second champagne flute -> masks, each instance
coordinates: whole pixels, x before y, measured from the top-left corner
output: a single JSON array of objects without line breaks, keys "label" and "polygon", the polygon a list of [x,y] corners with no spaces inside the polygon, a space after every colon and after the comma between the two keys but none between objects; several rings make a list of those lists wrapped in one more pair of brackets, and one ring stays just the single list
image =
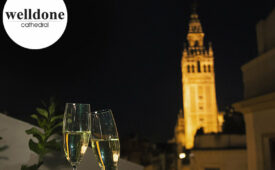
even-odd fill
[{"label": "second champagne flute", "polygon": [[97,111],[92,113],[92,123],[91,134],[92,132],[91,139],[91,143],[92,149],[97,160],[102,170],[117,170],[118,168],[118,162],[120,154],[120,146],[118,134],[114,118],[111,110],[100,110],[102,111]]}]

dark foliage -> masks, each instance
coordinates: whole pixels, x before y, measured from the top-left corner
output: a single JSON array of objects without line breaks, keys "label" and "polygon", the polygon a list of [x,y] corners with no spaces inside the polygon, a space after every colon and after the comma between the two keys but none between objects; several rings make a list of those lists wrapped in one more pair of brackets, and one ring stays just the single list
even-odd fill
[{"label": "dark foliage", "polygon": [[37,142],[33,141],[33,139],[29,139],[29,148],[39,156],[39,158],[38,163],[31,166],[22,165],[21,170],[37,170],[43,163],[43,159],[46,154],[55,151],[60,151],[61,149],[61,140],[57,140],[59,139],[53,135],[59,134],[58,133],[58,128],[62,125],[62,121],[63,115],[57,115],[56,112],[56,104],[54,100],[55,99],[50,99],[50,103],[48,107],[45,103],[46,102],[42,102],[44,108],[36,108],[36,110],[38,114],[34,114],[30,116],[36,120],[38,125],[41,129],[34,127],[26,131],[27,134],[32,136],[37,139]]},{"label": "dark foliage", "polygon": [[242,113],[235,111],[235,109],[231,106],[230,106],[226,108],[224,118],[224,122],[222,127],[223,133],[228,134],[245,134],[245,124],[244,119]]}]

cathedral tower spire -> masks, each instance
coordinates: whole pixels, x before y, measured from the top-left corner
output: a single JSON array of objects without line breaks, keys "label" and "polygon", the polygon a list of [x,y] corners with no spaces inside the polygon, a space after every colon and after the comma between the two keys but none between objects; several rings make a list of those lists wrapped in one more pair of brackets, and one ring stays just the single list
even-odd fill
[{"label": "cathedral tower spire", "polygon": [[199,18],[198,14],[197,13],[197,4],[195,1],[194,4],[192,6],[192,12],[190,16],[189,26],[189,30],[187,36],[188,43],[190,47],[202,47],[203,45],[204,34],[203,31]]}]

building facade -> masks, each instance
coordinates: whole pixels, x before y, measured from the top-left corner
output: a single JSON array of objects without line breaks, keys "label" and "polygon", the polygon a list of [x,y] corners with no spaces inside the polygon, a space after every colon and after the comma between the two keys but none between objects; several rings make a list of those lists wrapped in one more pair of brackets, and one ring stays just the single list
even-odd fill
[{"label": "building facade", "polygon": [[248,170],[275,170],[275,128],[274,124],[275,120],[275,48],[275,8],[269,15],[265,20],[260,21],[257,25],[256,29],[257,35],[257,40],[259,56],[242,66],[244,89],[244,100],[234,104],[235,108],[244,114],[246,127],[247,147],[247,154]]},{"label": "building facade", "polygon": [[190,170],[247,170],[247,162],[246,139],[246,135],[228,134],[208,134],[206,135],[197,135],[195,139],[195,143],[190,155]]},{"label": "building facade", "polygon": [[175,139],[177,143],[182,145],[187,149],[191,149],[194,144],[194,138],[195,134],[198,129],[203,128],[204,133],[218,132],[220,129],[218,116],[219,116],[217,107],[215,85],[214,58],[213,50],[210,42],[207,50],[204,44],[204,33],[197,13],[194,7],[190,20],[189,25],[189,30],[187,35],[187,39],[188,43],[184,48],[182,55],[181,65],[182,73],[183,97],[183,113],[180,113],[178,117],[178,122],[175,128]]}]

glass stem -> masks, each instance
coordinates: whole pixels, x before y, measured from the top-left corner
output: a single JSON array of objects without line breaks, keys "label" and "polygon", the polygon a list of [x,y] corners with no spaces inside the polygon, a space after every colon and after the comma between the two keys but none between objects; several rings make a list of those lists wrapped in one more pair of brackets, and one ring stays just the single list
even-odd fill
[{"label": "glass stem", "polygon": [[77,170],[77,167],[75,166],[73,166],[73,170]]}]

